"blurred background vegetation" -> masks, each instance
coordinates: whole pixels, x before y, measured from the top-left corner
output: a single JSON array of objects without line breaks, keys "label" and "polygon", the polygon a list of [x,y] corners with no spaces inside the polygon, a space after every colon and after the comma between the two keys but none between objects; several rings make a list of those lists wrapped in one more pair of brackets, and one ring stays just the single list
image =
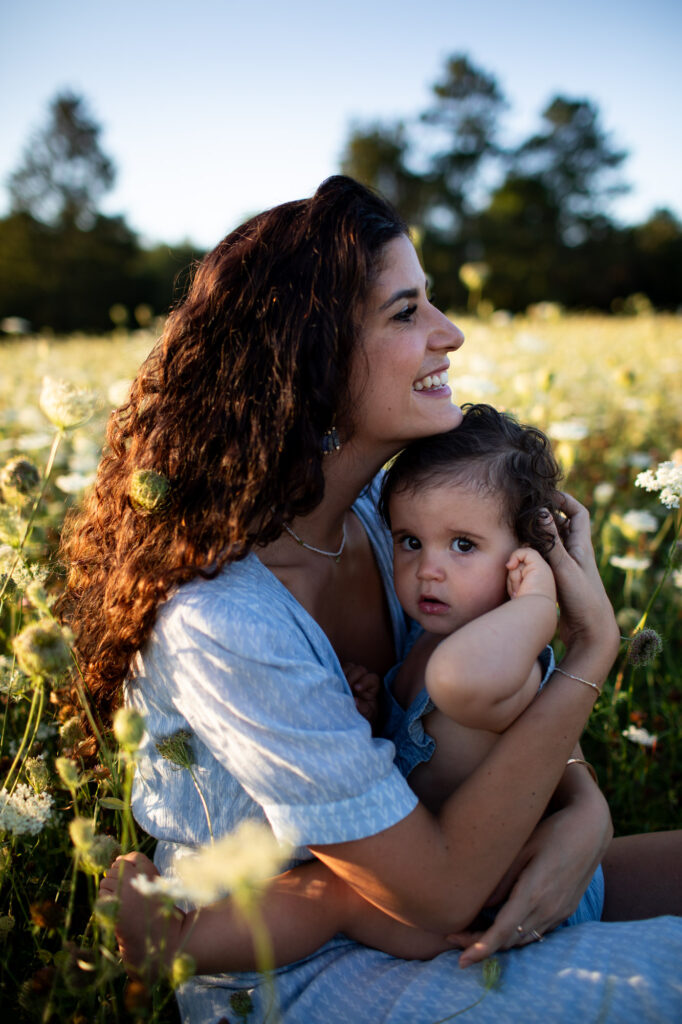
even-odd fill
[{"label": "blurred background vegetation", "polygon": [[[467,55],[453,55],[445,63],[427,109],[414,119],[354,125],[341,156],[341,170],[375,187],[392,201],[412,226],[433,282],[435,301],[442,309],[468,309],[482,316],[496,308],[517,312],[547,300],[568,308],[635,314],[649,308],[677,310],[682,293],[682,223],[667,209],[656,210],[643,224],[623,226],[609,216],[609,201],[629,188],[622,175],[627,157],[602,124],[598,107],[588,98],[554,96],[548,100],[534,134],[510,149],[498,142],[508,104],[494,75],[476,66]],[[114,161],[102,150],[100,126],[93,120],[84,96],[64,91],[53,98],[43,126],[29,138],[23,157],[9,179],[10,213],[0,221],[0,322],[7,333],[50,330],[60,333],[146,327],[184,293],[192,262],[203,254],[190,243],[146,247],[123,217],[103,216],[97,205],[116,180]]]}]

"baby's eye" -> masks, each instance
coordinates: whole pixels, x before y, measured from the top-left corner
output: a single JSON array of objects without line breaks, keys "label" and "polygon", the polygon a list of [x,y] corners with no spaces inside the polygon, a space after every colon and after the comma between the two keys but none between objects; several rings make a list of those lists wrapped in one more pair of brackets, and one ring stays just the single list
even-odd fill
[{"label": "baby's eye", "polygon": [[451,543],[451,549],[459,553],[467,553],[473,550],[475,546],[474,543],[465,537],[456,537]]},{"label": "baby's eye", "polygon": [[410,535],[406,535],[397,539],[398,546],[403,550],[408,551],[413,551],[421,549],[421,543],[417,537]]},{"label": "baby's eye", "polygon": [[413,304],[405,307],[396,314],[394,315],[393,319],[400,322],[409,322],[417,310],[417,305]]}]

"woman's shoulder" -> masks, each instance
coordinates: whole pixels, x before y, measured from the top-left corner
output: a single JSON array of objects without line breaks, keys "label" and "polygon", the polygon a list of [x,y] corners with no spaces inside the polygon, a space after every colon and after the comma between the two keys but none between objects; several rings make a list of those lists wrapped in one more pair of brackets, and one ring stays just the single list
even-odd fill
[{"label": "woman's shoulder", "polygon": [[166,649],[181,648],[188,642],[205,647],[215,644],[246,656],[258,657],[260,652],[290,651],[295,648],[318,649],[323,643],[319,628],[284,586],[252,552],[241,561],[228,565],[213,578],[197,577],[176,590],[159,611],[151,639],[152,645],[160,642]]}]

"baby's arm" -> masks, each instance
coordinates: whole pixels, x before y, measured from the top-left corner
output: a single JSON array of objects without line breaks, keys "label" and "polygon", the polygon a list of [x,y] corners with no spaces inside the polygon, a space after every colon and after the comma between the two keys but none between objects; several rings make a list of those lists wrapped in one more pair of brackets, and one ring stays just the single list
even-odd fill
[{"label": "baby's arm", "polygon": [[507,588],[510,600],[463,626],[441,642],[429,658],[425,673],[426,687],[437,708],[457,722],[470,728],[502,732],[525,709],[536,694],[541,678],[537,655],[554,635],[557,621],[555,583],[551,568],[537,552],[529,548],[519,548],[513,552],[507,564]]},{"label": "baby's arm", "polygon": [[[252,934],[244,917],[229,898],[186,914],[176,908],[169,914],[162,898],[141,895],[131,883],[138,876],[158,877],[158,871],[147,857],[137,852],[116,859],[100,886],[101,895],[115,896],[119,901],[116,925],[116,934],[122,959],[129,972],[152,980],[169,967],[179,953],[187,953],[194,959],[197,975],[258,969]],[[364,944],[402,958],[428,959],[454,946],[442,937],[402,924],[373,907],[316,859],[276,877],[263,891],[259,904],[259,912],[270,936],[275,966],[283,966],[312,954],[339,931]]]},{"label": "baby's arm", "polygon": [[379,719],[381,686],[382,686],[380,675],[368,671],[365,667],[351,663],[347,663],[342,666],[347,681],[352,691],[356,707],[359,712],[370,724],[374,733],[378,725]]}]

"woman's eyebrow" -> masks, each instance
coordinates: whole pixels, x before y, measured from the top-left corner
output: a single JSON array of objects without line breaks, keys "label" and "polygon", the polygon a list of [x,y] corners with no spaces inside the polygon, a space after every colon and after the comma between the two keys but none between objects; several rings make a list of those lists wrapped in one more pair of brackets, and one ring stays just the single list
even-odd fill
[{"label": "woman's eyebrow", "polygon": [[379,307],[379,312],[384,311],[397,301],[406,298],[413,299],[419,297],[419,292],[415,287],[410,289],[402,289],[393,294],[390,298]]}]

